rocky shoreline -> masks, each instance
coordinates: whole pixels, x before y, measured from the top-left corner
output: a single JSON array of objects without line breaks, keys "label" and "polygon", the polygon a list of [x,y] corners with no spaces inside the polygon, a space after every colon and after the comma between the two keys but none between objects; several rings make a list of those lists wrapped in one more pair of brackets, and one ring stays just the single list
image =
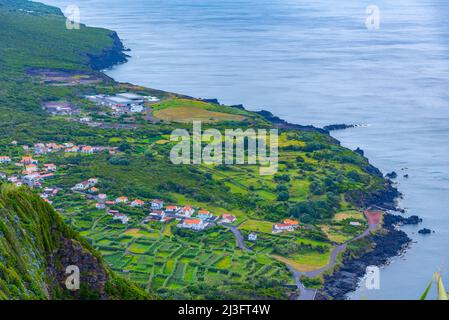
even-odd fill
[{"label": "rocky shoreline", "polygon": [[129,55],[126,54],[125,51],[129,51],[124,46],[121,40],[116,32],[112,32],[109,36],[111,37],[112,41],[112,47],[106,48],[98,55],[88,55],[89,60],[89,64],[93,70],[101,70],[109,68],[115,65],[125,63],[128,61]]},{"label": "rocky shoreline", "polygon": [[402,254],[411,242],[411,240],[405,232],[396,229],[393,221],[395,221],[395,215],[387,214],[384,217],[384,232],[371,235],[366,239],[372,244],[373,249],[363,253],[360,257],[352,258],[348,252],[344,254],[343,264],[338,270],[331,275],[325,276],[323,289],[318,292],[316,298],[318,300],[345,300],[347,294],[357,289],[361,278],[365,275],[367,266],[382,266],[387,264],[391,258]]}]

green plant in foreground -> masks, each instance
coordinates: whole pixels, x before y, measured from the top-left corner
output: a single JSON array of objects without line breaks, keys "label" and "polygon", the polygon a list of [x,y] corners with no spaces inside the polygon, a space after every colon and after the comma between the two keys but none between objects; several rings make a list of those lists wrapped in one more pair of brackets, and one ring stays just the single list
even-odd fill
[{"label": "green plant in foreground", "polygon": [[438,300],[449,300],[448,297],[449,292],[446,292],[442,279],[441,273],[439,272],[435,272],[429,284],[423,294],[421,295],[420,300],[425,300],[431,288],[435,281],[437,284],[437,292]]}]

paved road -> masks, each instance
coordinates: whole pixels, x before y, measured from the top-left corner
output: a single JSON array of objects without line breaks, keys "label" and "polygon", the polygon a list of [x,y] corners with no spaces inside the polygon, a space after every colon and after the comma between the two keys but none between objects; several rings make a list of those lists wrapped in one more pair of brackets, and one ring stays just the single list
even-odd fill
[{"label": "paved road", "polygon": [[244,241],[244,237],[243,236],[237,227],[234,226],[229,224],[224,224],[222,225],[228,228],[229,228],[234,235],[236,239],[237,247],[239,247],[239,248],[247,251],[251,251],[251,249],[247,247]]},{"label": "paved road", "polygon": [[[357,236],[347,241],[342,244],[335,246],[331,254],[330,261],[327,265],[319,269],[307,272],[302,272],[296,269],[292,265],[286,264],[287,268],[293,273],[293,277],[295,281],[298,291],[295,300],[314,300],[316,295],[317,291],[316,289],[306,289],[299,279],[303,275],[312,278],[317,276],[321,274],[327,270],[333,267],[336,263],[336,259],[338,254],[345,250],[348,244],[361,238],[365,237],[371,233],[371,231],[377,228],[378,224],[369,224],[368,228],[364,232]],[[244,242],[244,238],[238,228],[232,225],[228,224],[223,224],[223,226],[229,228],[234,235],[236,239],[237,247],[238,247],[244,250],[250,251],[251,249],[247,247]]]},{"label": "paved road", "polygon": [[[352,242],[367,236],[374,230],[377,228],[378,224],[370,224],[364,232],[357,236],[349,240],[342,244],[336,246],[333,250],[331,254],[330,262],[325,266],[319,269],[313,271],[305,272],[301,272],[288,265],[287,267],[291,270],[295,271],[299,274],[299,278],[302,275],[313,278],[321,274],[336,265],[336,258],[338,254],[345,250],[348,244]],[[314,300],[315,295],[317,290],[306,289],[299,280],[299,286],[297,280],[297,285],[300,292],[299,296],[297,300],[310,300]],[[314,292],[312,299],[309,299],[312,297],[311,292]],[[295,282],[296,280],[296,276],[294,271]]]}]

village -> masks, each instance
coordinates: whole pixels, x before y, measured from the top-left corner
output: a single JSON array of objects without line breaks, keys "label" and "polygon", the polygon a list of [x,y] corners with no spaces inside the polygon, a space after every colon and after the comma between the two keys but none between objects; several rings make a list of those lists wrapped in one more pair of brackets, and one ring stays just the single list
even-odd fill
[{"label": "village", "polygon": [[[217,225],[229,226],[238,224],[236,216],[228,213],[224,213],[218,216],[205,209],[193,207],[189,205],[172,204],[166,205],[162,199],[154,199],[146,201],[139,199],[131,199],[127,196],[109,196],[101,192],[98,186],[99,180],[95,178],[90,178],[75,185],[69,191],[83,195],[87,200],[94,201],[94,207],[98,210],[104,210],[111,217],[113,221],[117,220],[123,224],[128,224],[131,219],[129,215],[121,212],[119,206],[127,206],[140,209],[147,214],[140,223],[154,222],[163,223],[178,221],[177,227],[201,232]],[[53,198],[61,192],[62,188],[53,186],[49,183],[43,183],[54,177],[58,172],[57,166],[52,163],[41,163],[39,159],[41,156],[54,153],[77,154],[89,155],[105,151],[111,154],[117,153],[117,147],[112,147],[81,145],[76,145],[70,142],[59,144],[53,142],[45,143],[37,143],[32,146],[25,145],[19,146],[16,140],[10,143],[15,147],[21,147],[24,155],[16,159],[9,156],[0,155],[0,168],[7,167],[16,173],[8,174],[0,171],[0,179],[5,180],[19,187],[25,185],[39,191],[41,196],[48,204],[53,204]],[[274,223],[272,227],[272,234],[294,231],[299,228],[305,228],[296,220],[286,219],[281,223]],[[257,241],[257,233],[251,232],[248,236],[249,241]]]}]

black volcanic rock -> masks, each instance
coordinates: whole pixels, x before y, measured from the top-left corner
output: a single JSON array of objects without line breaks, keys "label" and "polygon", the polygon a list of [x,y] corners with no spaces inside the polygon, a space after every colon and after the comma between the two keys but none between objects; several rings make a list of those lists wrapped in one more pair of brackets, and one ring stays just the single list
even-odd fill
[{"label": "black volcanic rock", "polygon": [[360,148],[358,147],[353,151],[361,155],[362,156],[364,156],[364,151]]},{"label": "black volcanic rock", "polygon": [[[325,300],[331,299],[340,300],[344,300],[346,295],[356,289],[360,278],[364,276],[367,266],[376,265],[378,266],[386,264],[390,258],[401,253],[404,249],[411,241],[405,232],[395,229],[393,224],[384,223],[384,227],[388,233],[384,234],[377,234],[369,236],[368,240],[375,245],[373,249],[364,253],[355,259],[346,252],[343,258],[343,266],[337,271],[332,274],[324,277],[325,282],[323,289],[318,292],[316,299]],[[384,217],[384,222],[392,220],[386,217],[393,216],[387,213]]]},{"label": "black volcanic rock", "polygon": [[392,173],[387,173],[386,176],[387,178],[392,179],[396,179],[398,175],[397,174],[395,171],[390,172]]},{"label": "black volcanic rock", "polygon": [[354,126],[355,125],[341,124],[334,124],[330,125],[327,125],[322,128],[328,131],[343,130],[349,128],[353,128]]},{"label": "black volcanic rock", "polygon": [[417,232],[420,234],[430,234],[432,231],[431,230],[427,228],[422,228],[424,229],[421,229]]},{"label": "black volcanic rock", "polygon": [[422,219],[417,216],[418,215],[413,215],[409,217],[405,217],[397,215],[387,215],[384,217],[384,221],[386,224],[395,225],[416,225],[422,222]]},{"label": "black volcanic rock", "polygon": [[113,46],[109,48],[104,49],[101,54],[97,55],[88,55],[90,61],[89,63],[91,68],[95,70],[100,70],[108,68],[114,65],[123,63],[127,62],[127,58],[130,57],[124,53],[125,49],[121,41],[116,32],[111,32],[110,36],[113,41]]}]

